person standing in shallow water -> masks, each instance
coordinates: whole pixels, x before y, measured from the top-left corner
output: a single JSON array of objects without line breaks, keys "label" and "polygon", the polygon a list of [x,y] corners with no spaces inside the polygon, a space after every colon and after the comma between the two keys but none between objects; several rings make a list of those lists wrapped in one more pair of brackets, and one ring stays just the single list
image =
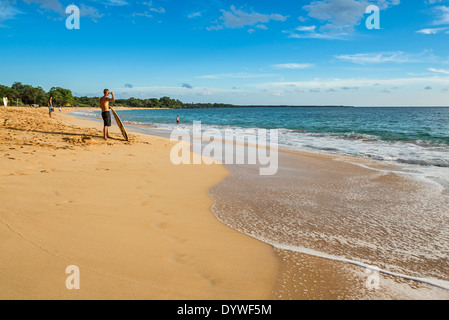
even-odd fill
[{"label": "person standing in shallow water", "polygon": [[[104,123],[104,128],[103,130],[104,138],[106,141],[110,138],[109,135],[108,131],[109,127],[111,127],[112,123],[110,109],[109,103],[114,101],[116,100],[113,92],[107,89],[104,90],[104,95],[100,100],[100,107],[102,111],[102,116]],[[112,98],[109,98],[110,95],[112,95]]]},{"label": "person standing in shallow water", "polygon": [[178,114],[176,121],[177,121],[177,125],[179,125],[180,120],[180,116]]}]

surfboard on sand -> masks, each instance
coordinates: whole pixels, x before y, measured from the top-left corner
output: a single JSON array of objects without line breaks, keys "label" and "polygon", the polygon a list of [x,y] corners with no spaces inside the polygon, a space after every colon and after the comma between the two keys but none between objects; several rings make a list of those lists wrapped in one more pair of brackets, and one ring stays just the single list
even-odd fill
[{"label": "surfboard on sand", "polygon": [[6,108],[8,104],[8,99],[4,97],[3,99],[3,103]]},{"label": "surfboard on sand", "polygon": [[125,128],[120,118],[114,109],[112,107],[110,108],[119,127],[122,133],[122,134],[126,141],[129,141],[129,138]]}]

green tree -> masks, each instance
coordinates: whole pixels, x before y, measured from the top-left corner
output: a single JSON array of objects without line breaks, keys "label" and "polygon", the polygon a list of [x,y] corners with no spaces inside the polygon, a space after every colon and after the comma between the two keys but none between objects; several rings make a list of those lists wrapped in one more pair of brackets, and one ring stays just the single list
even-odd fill
[{"label": "green tree", "polygon": [[74,103],[75,99],[72,94],[70,90],[58,87],[52,87],[48,94],[50,98],[51,96],[52,98],[53,104],[56,106],[64,106],[68,104],[72,105]]},{"label": "green tree", "polygon": [[143,107],[143,103],[142,100],[134,98],[135,97],[133,97],[128,100],[128,102],[130,107],[137,108]]},{"label": "green tree", "polygon": [[28,104],[42,104],[42,105],[46,103],[46,92],[40,87],[33,87],[29,85],[26,85],[23,90],[22,97],[22,99],[23,103]]},{"label": "green tree", "polygon": [[153,108],[159,108],[160,106],[160,104],[159,99],[153,98],[152,97],[149,101],[149,103],[148,107]]},{"label": "green tree", "polygon": [[17,95],[16,99],[19,99],[21,104],[24,103],[23,100],[23,95],[25,91],[26,87],[25,85],[24,85],[20,82],[15,82],[11,87],[12,90],[17,93]]},{"label": "green tree", "polygon": [[161,107],[166,108],[182,108],[182,103],[181,101],[172,99],[168,97],[163,97],[160,99],[160,103]]},{"label": "green tree", "polygon": [[72,103],[76,106],[85,107],[98,107],[99,105],[99,98],[93,97],[87,97],[83,96],[85,97],[74,97],[74,102]]},{"label": "green tree", "polygon": [[16,82],[10,87],[8,92],[8,96],[13,99],[20,99],[23,104],[35,104],[44,105],[47,103],[48,97],[45,91],[40,87],[34,87],[30,85],[23,84],[20,82]]},{"label": "green tree", "polygon": [[22,94],[24,91],[26,86],[24,85],[20,82],[16,82],[11,86],[11,90],[12,89],[16,91],[20,94]]},{"label": "green tree", "polygon": [[20,99],[20,94],[15,90],[7,86],[1,85],[0,86],[0,99],[4,97],[8,98],[10,102],[11,101],[15,101],[16,99]]}]

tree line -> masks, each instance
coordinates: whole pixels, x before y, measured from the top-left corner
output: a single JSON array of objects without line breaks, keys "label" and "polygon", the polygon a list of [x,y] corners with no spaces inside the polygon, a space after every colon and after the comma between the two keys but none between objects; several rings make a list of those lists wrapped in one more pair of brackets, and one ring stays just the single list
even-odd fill
[{"label": "tree line", "polygon": [[[48,106],[50,97],[52,97],[52,102],[54,106],[59,107],[69,106],[78,107],[98,107],[100,97],[79,97],[73,96],[71,90],[59,87],[53,87],[47,93],[43,88],[24,84],[20,82],[16,82],[10,87],[0,84],[0,97],[7,97],[12,104],[16,104],[16,100],[20,106],[33,105]],[[137,108],[182,108],[183,104],[181,101],[172,99],[168,97],[161,97],[163,98],[141,99],[132,98],[126,99],[117,99],[114,104],[118,106]]]},{"label": "tree line", "polygon": [[75,99],[72,94],[70,90],[58,87],[53,87],[47,92],[40,87],[34,87],[30,85],[23,84],[19,82],[15,82],[11,87],[0,85],[0,97],[7,97],[10,102],[14,104],[18,101],[19,106],[28,105],[48,105],[50,97],[53,97],[53,104],[57,106],[70,105],[74,103]]},{"label": "tree line", "polygon": [[[59,87],[53,87],[47,92],[41,87],[36,87],[19,82],[15,82],[11,87],[0,85],[0,98],[7,97],[11,104],[15,105],[17,100],[20,106],[35,105],[44,106],[48,106],[50,97],[52,97],[53,106],[58,107],[72,106],[73,107],[87,107],[94,108],[99,106],[99,101],[100,97],[79,97],[73,96],[71,90]],[[233,107],[228,104],[194,103],[184,103],[178,100],[167,97],[158,98],[142,99],[132,97],[128,99],[117,99],[113,105],[134,108],[158,108],[181,109],[206,108],[220,108]]]},{"label": "tree line", "polygon": [[[155,98],[147,99],[139,99],[132,97],[128,99],[117,99],[112,105],[131,108],[160,108],[179,109],[183,108],[183,104],[181,101],[169,98],[170,97],[163,97],[159,99]],[[100,97],[75,97],[74,106],[81,107],[98,107]]]}]

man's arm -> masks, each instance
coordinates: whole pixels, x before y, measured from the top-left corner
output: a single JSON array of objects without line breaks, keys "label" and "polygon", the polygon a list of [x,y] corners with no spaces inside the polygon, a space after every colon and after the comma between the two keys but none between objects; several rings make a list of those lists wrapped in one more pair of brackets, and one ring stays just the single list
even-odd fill
[{"label": "man's arm", "polygon": [[116,100],[115,96],[113,92],[111,92],[112,97],[113,98],[108,100],[111,102],[116,101]]}]

